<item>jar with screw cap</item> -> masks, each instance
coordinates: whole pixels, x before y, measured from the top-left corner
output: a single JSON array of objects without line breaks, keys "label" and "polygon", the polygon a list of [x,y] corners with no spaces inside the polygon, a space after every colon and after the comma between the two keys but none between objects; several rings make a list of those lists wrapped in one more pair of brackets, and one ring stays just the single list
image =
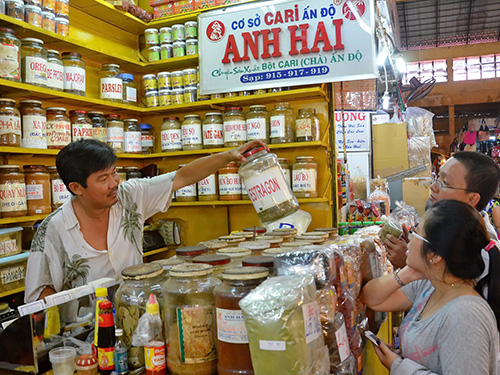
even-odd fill
[{"label": "jar with screw cap", "polygon": [[224,147],[237,147],[245,143],[247,139],[247,134],[246,119],[241,107],[230,107],[224,114],[223,118],[224,130]]},{"label": "jar with screw cap", "polygon": [[21,119],[19,110],[15,106],[15,102],[13,99],[5,98],[0,98],[0,145],[5,146],[12,146],[21,147]]},{"label": "jar with screw cap", "polygon": [[181,126],[182,134],[182,138],[183,150],[197,150],[203,148],[202,141],[201,123],[200,116],[195,114],[186,115],[183,122]]},{"label": "jar with screw cap", "polygon": [[116,152],[123,152],[124,148],[124,122],[121,120],[119,115],[113,114],[109,114],[111,115],[106,116],[107,124],[107,142],[108,146],[112,148]]},{"label": "jar with screw cap", "polygon": [[46,87],[47,81],[47,50],[43,47],[44,43],[42,40],[34,38],[23,38],[21,41],[21,66],[22,82],[41,87]]},{"label": "jar with screw cap", "polygon": [[46,111],[42,107],[42,102],[37,100],[28,100],[20,100],[20,107],[22,130],[22,147],[29,148],[47,149],[46,128]]},{"label": "jar with screw cap", "polygon": [[103,112],[97,111],[89,111],[88,116],[92,122],[92,128],[93,138],[105,143],[107,142],[107,122]]},{"label": "jar with screw cap", "polygon": [[26,216],[27,212],[26,194],[26,190],[24,173],[20,172],[20,167],[17,165],[0,165],[0,209],[1,217],[5,218],[8,217],[15,217]]},{"label": "jar with screw cap", "polygon": [[254,105],[249,107],[249,111],[246,115],[247,133],[247,141],[257,140],[261,140],[266,143],[269,142],[269,119],[267,110],[265,105]]},{"label": "jar with screw cap", "polygon": [[123,119],[124,125],[124,153],[142,153],[141,146],[141,129],[138,124],[138,119]]},{"label": "jar with screw cap", "polygon": [[103,64],[102,68],[99,72],[100,86],[100,98],[109,101],[113,102],[122,103],[123,99],[123,81],[120,75],[122,74],[121,70],[119,65],[115,64]]},{"label": "jar with screw cap", "polygon": [[33,215],[48,214],[52,211],[51,200],[51,195],[50,176],[44,165],[25,165],[23,167],[25,174],[27,209],[27,213],[29,216]]},{"label": "jar with screw cap", "polygon": [[59,56],[59,52],[55,50],[47,50],[47,87],[55,90],[62,91],[64,90],[64,67],[62,59]]},{"label": "jar with screw cap", "polygon": [[93,133],[93,126],[92,122],[88,116],[86,111],[76,110],[71,110],[69,113],[72,129],[72,142],[82,139],[92,139]]},{"label": "jar with screw cap", "polygon": [[304,108],[299,110],[295,123],[296,133],[296,141],[299,142],[311,141],[315,141],[319,140],[319,119],[315,112],[315,109],[311,108]]},{"label": "jar with screw cap", "polygon": [[317,189],[317,165],[312,156],[297,156],[292,168],[292,185],[295,196],[299,198],[314,198],[318,196]]},{"label": "jar with screw cap", "polygon": [[211,148],[218,148],[224,146],[224,128],[222,116],[222,113],[218,112],[211,112],[206,114],[203,123],[203,147],[208,149]]},{"label": "jar with screw cap", "polygon": [[0,28],[0,47],[2,58],[0,61],[0,78],[9,80],[19,82],[21,78],[20,71],[20,56],[19,52],[21,45],[21,41],[16,36],[14,30],[7,28]]},{"label": "jar with screw cap", "polygon": [[294,142],[295,138],[295,128],[294,130],[295,120],[293,114],[293,109],[291,108],[289,103],[283,102],[281,103],[277,103],[274,108],[270,113],[270,143],[287,143]]},{"label": "jar with screw cap", "polygon": [[85,62],[81,58],[81,54],[74,52],[64,52],[62,55],[62,60],[64,67],[64,91],[76,95],[85,96],[86,90],[86,79]]},{"label": "jar with screw cap", "polygon": [[154,152],[154,136],[152,132],[152,127],[150,124],[142,123],[138,125],[141,129],[141,149],[143,154],[149,154]]},{"label": "jar with screw cap", "polygon": [[162,152],[178,151],[182,150],[181,124],[178,117],[173,116],[164,118],[161,128],[161,146]]},{"label": "jar with screw cap", "polygon": [[46,109],[47,123],[46,127],[47,143],[47,149],[62,149],[71,142],[71,122],[69,118],[66,113],[66,109],[62,107],[50,107]]}]

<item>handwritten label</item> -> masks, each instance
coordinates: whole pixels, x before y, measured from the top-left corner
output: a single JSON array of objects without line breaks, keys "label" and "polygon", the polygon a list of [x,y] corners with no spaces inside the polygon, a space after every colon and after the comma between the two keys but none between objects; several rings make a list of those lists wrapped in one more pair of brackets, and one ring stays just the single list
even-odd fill
[{"label": "handwritten label", "polygon": [[342,362],[349,357],[350,353],[349,343],[346,328],[345,323],[343,323],[341,328],[335,332],[339,354],[341,362]]},{"label": "handwritten label", "polygon": [[[369,151],[371,148],[371,135],[370,116],[369,112],[357,111],[344,111],[344,121],[346,145],[346,149],[352,151]],[[335,121],[335,129],[338,149],[343,150],[344,148],[342,126],[342,115],[340,111],[336,111],[334,115]]]},{"label": "handwritten label", "polygon": [[277,341],[263,340],[259,340],[259,347],[261,350],[272,351],[286,351],[286,342],[284,341]]},{"label": "handwritten label", "polygon": [[305,331],[306,343],[308,344],[317,339],[321,336],[322,332],[319,316],[319,307],[317,301],[315,301],[310,303],[302,305],[302,309],[304,318],[304,327]]},{"label": "handwritten label", "polygon": [[2,284],[7,284],[15,282],[23,279],[25,275],[25,266],[23,265],[19,265],[2,270],[0,276]]}]

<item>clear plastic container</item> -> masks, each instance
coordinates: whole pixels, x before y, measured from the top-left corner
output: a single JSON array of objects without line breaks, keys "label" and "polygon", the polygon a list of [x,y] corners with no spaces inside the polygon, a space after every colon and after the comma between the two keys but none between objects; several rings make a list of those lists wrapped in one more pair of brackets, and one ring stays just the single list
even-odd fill
[{"label": "clear plastic container", "polygon": [[177,24],[173,25],[171,30],[172,32],[172,41],[183,41],[186,39],[185,32],[185,26],[181,24]]},{"label": "clear plastic container", "polygon": [[197,38],[198,36],[198,25],[196,21],[189,21],[184,24],[185,28],[185,38],[188,39],[193,38]]},{"label": "clear plastic container", "polygon": [[182,140],[183,150],[198,150],[203,148],[201,125],[200,115],[195,114],[186,115],[183,122],[181,126],[182,134]]},{"label": "clear plastic container", "polygon": [[161,148],[162,152],[182,151],[181,124],[178,117],[171,116],[164,118],[161,128]]},{"label": "clear plastic container", "polygon": [[161,46],[151,46],[149,47],[148,48],[148,61],[151,62],[159,61],[160,59]]},{"label": "clear plastic container", "polygon": [[223,118],[224,128],[224,147],[237,147],[244,144],[247,139],[247,134],[246,119],[241,107],[230,107],[224,114]]},{"label": "clear plastic container", "polygon": [[150,91],[146,92],[146,105],[148,108],[151,107],[155,107],[159,106],[159,98],[158,91],[154,90],[152,91]]},{"label": "clear plastic container", "polygon": [[56,16],[55,19],[55,25],[56,33],[63,36],[68,36],[69,34],[69,21],[67,18]]},{"label": "clear plastic container", "polygon": [[49,11],[42,11],[42,28],[48,31],[55,32],[55,16],[53,12]]},{"label": "clear plastic container", "polygon": [[187,56],[194,55],[198,54],[198,40],[196,39],[190,39],[186,40],[186,54]]},{"label": "clear plastic container", "polygon": [[172,94],[171,90],[167,89],[161,89],[163,90],[159,90],[159,95],[158,97],[160,106],[167,106],[172,105]]},{"label": "clear plastic container", "polygon": [[182,41],[177,41],[173,43],[172,54],[172,55],[174,58],[179,57],[186,56],[186,43]]},{"label": "clear plastic container", "polygon": [[172,88],[183,88],[184,84],[184,72],[182,71],[175,71],[171,72],[171,82]]},{"label": "clear plastic container", "polygon": [[274,108],[270,113],[270,144],[283,143],[290,143],[295,141],[295,121],[293,109],[291,108],[289,103],[284,102],[280,103],[277,103]]},{"label": "clear plastic container", "polygon": [[269,142],[269,118],[267,110],[265,105],[254,105],[249,107],[249,111],[246,115],[247,135],[247,141],[257,140],[261,140],[267,143]]},{"label": "clear plastic container", "polygon": [[148,75],[143,75],[142,79],[143,83],[143,89],[145,93],[146,93],[150,91],[157,91],[158,89],[158,85],[156,77],[154,74],[146,74]]},{"label": "clear plastic container", "polygon": [[24,4],[23,0],[5,0],[5,14],[8,16],[18,20],[23,21],[25,20],[24,15]]},{"label": "clear plastic container", "polygon": [[185,86],[190,86],[195,85],[198,83],[197,76],[197,70],[195,69],[185,69],[182,71],[183,75],[182,84]]},{"label": "clear plastic container", "polygon": [[161,29],[160,27],[160,32],[159,36],[160,40],[160,44],[171,43],[172,43],[172,28],[170,27],[162,27]]},{"label": "clear plastic container", "polygon": [[317,189],[317,166],[312,156],[297,156],[296,161],[293,165],[292,176],[292,188],[296,197],[301,198],[314,198],[318,196]]},{"label": "clear plastic container", "polygon": [[319,119],[315,112],[315,109],[311,108],[302,108],[304,109],[299,109],[297,117],[295,121],[296,139],[297,142],[314,141],[318,141],[320,136]]},{"label": "clear plastic container", "polygon": [[149,28],[145,30],[145,41],[147,46],[155,46],[159,44],[159,33],[158,29],[153,28]]},{"label": "clear plastic container", "polygon": [[184,88],[184,103],[193,103],[197,101],[197,87],[195,86],[188,86]]},{"label": "clear plastic container", "polygon": [[170,89],[172,86],[171,72],[161,72],[159,73],[158,74],[158,87],[160,90],[165,89]]},{"label": "clear plastic container", "polygon": [[162,44],[160,48],[160,59],[163,60],[169,59],[173,57],[173,48],[172,44],[166,43],[167,44]]},{"label": "clear plastic container", "polygon": [[25,20],[31,25],[37,27],[42,27],[42,10],[40,6],[36,5],[25,5],[24,9],[25,15]]},{"label": "clear plastic container", "polygon": [[172,90],[172,104],[183,104],[184,102],[184,88],[176,88]]}]

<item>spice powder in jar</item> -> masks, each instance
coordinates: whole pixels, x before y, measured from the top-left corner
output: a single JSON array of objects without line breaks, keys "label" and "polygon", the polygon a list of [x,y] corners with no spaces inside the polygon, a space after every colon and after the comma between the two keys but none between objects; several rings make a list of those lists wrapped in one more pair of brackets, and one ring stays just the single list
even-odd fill
[{"label": "spice powder in jar", "polygon": [[304,108],[299,110],[295,123],[296,133],[296,141],[299,142],[311,141],[315,141],[319,140],[319,119],[315,112],[314,108]]},{"label": "spice powder in jar", "polygon": [[294,142],[295,138],[295,121],[293,109],[291,108],[289,103],[284,102],[282,103],[277,103],[274,108],[270,113],[270,144],[281,143],[289,143]]},{"label": "spice powder in jar", "polygon": [[20,108],[22,128],[22,147],[28,148],[47,149],[46,126],[46,111],[41,107],[43,102],[36,100],[20,100]]},{"label": "spice powder in jar", "polygon": [[64,67],[63,62],[59,56],[59,52],[55,50],[47,50],[47,87],[59,91],[64,91]]},{"label": "spice powder in jar", "polygon": [[[176,201],[179,202],[188,202],[197,201],[197,185],[195,182],[194,184],[183,187],[175,191],[176,197]],[[187,164],[181,164],[180,163],[179,168],[180,169],[186,165]]]},{"label": "spice powder in jar", "polygon": [[20,114],[19,110],[15,106],[15,101],[12,99],[4,98],[0,98],[0,145],[5,146],[12,146],[21,147],[21,125]]},{"label": "spice powder in jar", "polygon": [[207,177],[203,179],[198,182],[198,201],[213,201],[218,200],[217,179],[217,174],[212,174]]},{"label": "spice powder in jar", "polygon": [[206,114],[204,119],[202,128],[203,132],[203,147],[208,149],[213,148],[218,148],[224,146],[224,127],[222,117],[222,113],[218,112],[211,112]]},{"label": "spice powder in jar", "polygon": [[47,110],[47,149],[62,149],[71,142],[71,123],[69,118],[66,114],[66,109],[62,107],[48,107]]},{"label": "spice powder in jar", "polygon": [[121,73],[120,66],[116,64],[103,64],[101,70],[99,71],[100,87],[100,98],[106,100],[113,102],[122,103],[123,99],[123,81],[121,77]]},{"label": "spice powder in jar", "polygon": [[93,126],[92,122],[88,116],[86,111],[74,110],[70,110],[69,114],[72,127],[72,142],[82,139],[92,139],[93,133]]},{"label": "spice powder in jar", "polygon": [[81,58],[81,54],[74,52],[64,52],[62,55],[62,59],[64,67],[64,91],[76,95],[85,96],[86,92],[86,79],[85,62]]},{"label": "spice powder in jar", "polygon": [[178,117],[170,117],[164,118],[164,121],[161,127],[161,148],[162,152],[169,152],[178,151],[182,150],[181,129],[181,125]]},{"label": "spice powder in jar", "polygon": [[27,214],[30,216],[44,214],[48,214],[52,211],[51,196],[50,176],[44,165],[25,165],[23,167],[25,174],[26,193],[27,205]]},{"label": "spice powder in jar", "polygon": [[107,142],[108,146],[112,148],[116,152],[123,152],[124,148],[124,122],[120,120],[120,116],[115,114],[111,114],[106,117],[107,123]]},{"label": "spice powder in jar", "polygon": [[26,189],[24,173],[20,172],[20,167],[17,165],[0,165],[0,209],[1,217],[5,218],[10,217],[17,217],[26,216],[27,212]]},{"label": "spice powder in jar", "polygon": [[247,135],[247,141],[258,140],[268,143],[269,141],[269,119],[267,110],[265,105],[254,105],[249,107],[249,111],[246,115]]},{"label": "spice powder in jar", "polygon": [[223,118],[224,130],[224,147],[237,147],[245,143],[247,139],[247,134],[246,119],[241,107],[230,107],[224,114]]},{"label": "spice powder in jar", "polygon": [[42,40],[34,38],[23,38],[21,41],[21,68],[22,82],[45,88],[47,83],[47,51],[43,46],[44,42]]},{"label": "spice powder in jar", "polygon": [[238,173],[239,163],[233,161],[228,164],[223,168],[219,169],[219,190],[220,200],[225,201],[241,200],[242,196],[241,181],[240,175]]},{"label": "spice powder in jar", "polygon": [[97,111],[89,111],[87,116],[91,119],[93,128],[92,130],[93,138],[105,143],[107,142],[107,121],[104,116],[103,112]]},{"label": "spice powder in jar", "polygon": [[142,152],[141,139],[141,129],[138,124],[138,119],[124,119],[124,152],[127,153],[137,153],[137,154]]},{"label": "spice powder in jar", "polygon": [[201,123],[200,116],[195,114],[186,115],[183,122],[181,126],[182,134],[182,138],[183,150],[198,150],[203,148],[202,139]]},{"label": "spice powder in jar", "polygon": [[318,196],[317,189],[317,166],[312,156],[297,156],[292,168],[292,188],[294,193],[297,198],[314,198]]},{"label": "spice powder in jar", "polygon": [[154,142],[155,138],[152,132],[152,127],[150,124],[142,123],[138,125],[141,129],[141,149],[143,154],[150,154],[154,152]]},{"label": "spice powder in jar", "polygon": [[64,203],[70,199],[70,193],[67,189],[64,183],[60,177],[56,166],[48,166],[47,170],[50,175],[51,191],[52,201],[52,209],[54,212],[57,208],[61,207]]}]

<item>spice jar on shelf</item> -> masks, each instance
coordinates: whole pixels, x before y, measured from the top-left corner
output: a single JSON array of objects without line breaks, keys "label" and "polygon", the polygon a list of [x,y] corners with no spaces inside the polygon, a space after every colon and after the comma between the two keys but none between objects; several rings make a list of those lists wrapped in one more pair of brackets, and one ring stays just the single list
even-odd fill
[{"label": "spice jar on shelf", "polygon": [[72,131],[72,142],[82,139],[92,139],[93,135],[93,126],[92,122],[88,116],[86,111],[76,110],[71,110],[69,113],[71,123]]},{"label": "spice jar on shelf", "polygon": [[42,3],[42,8],[44,11],[48,11],[52,13],[53,14],[55,14],[55,5],[56,1],[54,0],[43,0]]},{"label": "spice jar on shelf", "polygon": [[5,0],[5,14],[8,16],[18,20],[23,21],[25,20],[24,15],[24,4],[23,0]]},{"label": "spice jar on shelf", "polygon": [[186,56],[186,43],[183,41],[177,41],[173,43],[172,54],[172,55],[174,58],[179,57]]},{"label": "spice jar on shelf", "polygon": [[183,71],[175,71],[171,72],[171,80],[172,88],[183,88],[184,84],[184,75]]},{"label": "spice jar on shelf", "polygon": [[41,107],[43,102],[36,100],[31,100],[21,100],[19,109],[21,114],[22,134],[22,147],[29,148],[47,149],[46,128],[46,111]]},{"label": "spice jar on shelf", "polygon": [[62,107],[49,107],[46,111],[47,121],[46,126],[47,148],[50,149],[62,149],[71,142],[71,122],[69,118],[66,113],[66,109]]},{"label": "spice jar on shelf", "polygon": [[132,74],[126,73],[122,73],[121,76],[123,83],[123,102],[124,104],[128,104],[137,105],[137,89],[136,85],[134,81],[134,77]]},{"label": "spice jar on shelf", "polygon": [[233,161],[229,163],[218,171],[219,177],[219,190],[220,200],[225,201],[241,200],[241,192],[242,194],[241,185],[241,179],[238,173],[239,163]]},{"label": "spice jar on shelf", "polygon": [[15,102],[13,99],[5,98],[0,98],[0,146],[10,146],[21,147],[21,119],[19,110],[15,106]]},{"label": "spice jar on shelf", "polygon": [[153,107],[157,107],[159,104],[159,100],[158,91],[154,90],[153,90],[146,92],[146,105],[148,108]]},{"label": "spice jar on shelf", "polygon": [[147,46],[155,46],[159,44],[159,33],[158,29],[153,28],[149,28],[145,30],[145,35],[144,33],[145,38],[145,42]]},{"label": "spice jar on shelf", "polygon": [[172,99],[171,90],[167,89],[161,89],[163,90],[159,90],[159,97],[158,95],[159,102],[159,106],[167,106],[172,104]]},{"label": "spice jar on shelf", "polygon": [[124,121],[120,120],[120,116],[115,114],[111,114],[106,116],[107,124],[107,142],[108,146],[112,148],[116,152],[123,152],[124,148]]},{"label": "spice jar on shelf", "polygon": [[299,198],[314,198],[318,196],[317,189],[317,166],[312,156],[297,156],[296,161],[293,165],[292,176],[292,186],[295,196]]},{"label": "spice jar on shelf", "polygon": [[54,32],[56,31],[55,24],[55,16],[53,12],[49,11],[42,11],[42,28],[48,31]]},{"label": "spice jar on shelf", "polygon": [[186,54],[187,56],[194,55],[198,54],[198,40],[196,39],[190,39],[186,40]]},{"label": "spice jar on shelf", "polygon": [[197,21],[188,21],[184,24],[185,30],[185,38],[189,39],[192,38],[197,38],[198,36],[198,26]]},{"label": "spice jar on shelf", "polygon": [[161,46],[151,46],[149,47],[148,48],[148,61],[151,62],[159,61],[160,59]]},{"label": "spice jar on shelf", "polygon": [[293,113],[293,109],[291,108],[289,103],[284,102],[280,103],[277,103],[274,108],[270,113],[270,144],[281,143],[289,143],[294,142],[295,138],[295,131],[294,127],[295,123],[295,119]]},{"label": "spice jar on shelf", "polygon": [[295,123],[296,135],[296,142],[315,141],[319,141],[319,119],[315,112],[315,109],[311,108],[304,108],[299,110]]},{"label": "spice jar on shelf", "polygon": [[48,166],[47,170],[50,175],[51,189],[51,194],[52,200],[51,202],[52,206],[52,210],[54,211],[61,206],[70,199],[70,194],[61,178],[60,177],[56,166]]},{"label": "spice jar on shelf", "polygon": [[156,77],[154,74],[147,74],[142,77],[143,87],[144,92],[146,93],[150,91],[157,91],[158,89],[158,85]]},{"label": "spice jar on shelf", "polygon": [[171,43],[172,43],[172,28],[170,27],[163,27],[161,28],[160,29],[159,36],[159,40],[160,44]]},{"label": "spice jar on shelf", "polygon": [[133,179],[136,178],[142,178],[142,173],[139,169],[138,167],[124,167],[124,171],[125,171],[127,180]]},{"label": "spice jar on shelf", "polygon": [[204,255],[200,255],[193,258],[192,261],[193,264],[207,264],[213,266],[212,276],[219,278],[221,274],[224,270],[228,268],[231,261],[230,257],[226,255],[212,254],[206,254]]},{"label": "spice jar on shelf", "polygon": [[160,89],[170,89],[172,85],[171,73],[169,72],[162,72],[158,73],[158,82],[157,82],[159,90]]},{"label": "spice jar on shelf", "polygon": [[208,149],[213,148],[218,148],[224,146],[224,128],[222,116],[222,113],[218,112],[211,112],[206,114],[203,123],[203,147]]},{"label": "spice jar on shelf", "polygon": [[181,126],[182,134],[182,140],[183,150],[198,150],[203,148],[202,140],[201,123],[200,116],[195,114],[186,115],[183,122]]},{"label": "spice jar on shelf", "polygon": [[30,216],[44,214],[48,214],[52,211],[51,200],[51,195],[50,176],[44,165],[26,165],[23,166],[25,177],[26,190],[27,208],[27,214]]},{"label": "spice jar on shelf", "polygon": [[69,18],[69,0],[56,0],[55,3],[55,12],[57,17],[61,17],[67,19]]},{"label": "spice jar on shelf", "polygon": [[86,81],[85,62],[81,58],[81,54],[74,52],[64,52],[62,55],[62,59],[64,67],[64,91],[76,95],[85,96],[86,90]]},{"label": "spice jar on shelf", "polygon": [[68,19],[64,17],[60,17],[56,16],[55,19],[55,29],[56,33],[62,36],[68,36],[69,34],[69,21]]},{"label": "spice jar on shelf", "polygon": [[64,91],[64,67],[62,59],[59,56],[59,52],[55,50],[47,50],[47,87],[59,91]]},{"label": "spice jar on shelf", "polygon": [[172,27],[172,41],[183,41],[186,39],[185,32],[185,26],[181,24],[174,24]]},{"label": "spice jar on shelf", "polygon": [[0,165],[0,212],[2,218],[26,216],[27,212],[26,191],[25,180],[24,173],[20,172],[20,167],[17,165]]},{"label": "spice jar on shelf", "polygon": [[213,201],[218,200],[219,196],[218,197],[217,180],[217,175],[214,173],[203,179],[198,182],[198,201]]},{"label": "spice jar on shelf", "polygon": [[141,129],[138,124],[138,119],[124,119],[124,153],[142,153],[141,144]]},{"label": "spice jar on shelf", "polygon": [[[178,202],[188,202],[197,201],[197,187],[196,183],[189,185],[176,190],[175,194],[177,203]],[[179,169],[185,166],[187,164],[179,164]]]},{"label": "spice jar on shelf", "polygon": [[19,52],[21,45],[21,41],[16,37],[15,33],[12,29],[4,28],[0,28],[0,45],[2,45],[2,58],[0,61],[0,78],[9,80],[19,82],[21,78],[20,73],[20,56]]},{"label": "spice jar on shelf", "polygon": [[154,152],[154,136],[152,132],[152,127],[150,124],[142,123],[138,125],[141,129],[141,149],[143,154],[150,154]]},{"label": "spice jar on shelf", "polygon": [[164,43],[166,44],[161,44],[160,49],[160,60],[164,60],[169,59],[173,57],[173,45],[169,43]]},{"label": "spice jar on shelf", "polygon": [[42,40],[34,38],[23,38],[21,41],[21,68],[22,82],[45,88],[47,83],[47,50],[43,47],[44,43]]},{"label": "spice jar on shelf", "polygon": [[97,111],[89,111],[87,116],[91,119],[93,128],[92,129],[93,138],[105,143],[107,142],[107,122],[104,116],[103,112]]},{"label": "spice jar on shelf", "polygon": [[224,130],[224,147],[237,147],[245,143],[247,139],[246,119],[241,107],[230,107],[224,114],[223,118]]},{"label": "spice jar on shelf", "polygon": [[291,190],[292,187],[291,182],[291,175],[290,166],[286,158],[278,158],[278,163],[279,163],[286,181],[288,186],[289,186]]},{"label": "spice jar on shelf", "polygon": [[181,129],[181,124],[178,117],[171,116],[164,118],[164,121],[161,127],[161,148],[162,152],[178,151],[182,150]]},{"label": "spice jar on shelf", "polygon": [[24,8],[25,16],[25,21],[31,25],[37,27],[42,27],[42,10],[40,6],[38,5],[29,4],[25,4]]},{"label": "spice jar on shelf", "polygon": [[249,107],[249,111],[246,115],[247,135],[247,141],[257,140],[261,140],[267,143],[269,142],[269,119],[267,110],[265,105],[254,105]]},{"label": "spice jar on shelf", "polygon": [[122,74],[121,70],[119,65],[115,64],[103,64],[101,70],[99,71],[100,89],[100,97],[101,99],[113,102],[122,103],[123,99],[123,81],[120,75]]}]

